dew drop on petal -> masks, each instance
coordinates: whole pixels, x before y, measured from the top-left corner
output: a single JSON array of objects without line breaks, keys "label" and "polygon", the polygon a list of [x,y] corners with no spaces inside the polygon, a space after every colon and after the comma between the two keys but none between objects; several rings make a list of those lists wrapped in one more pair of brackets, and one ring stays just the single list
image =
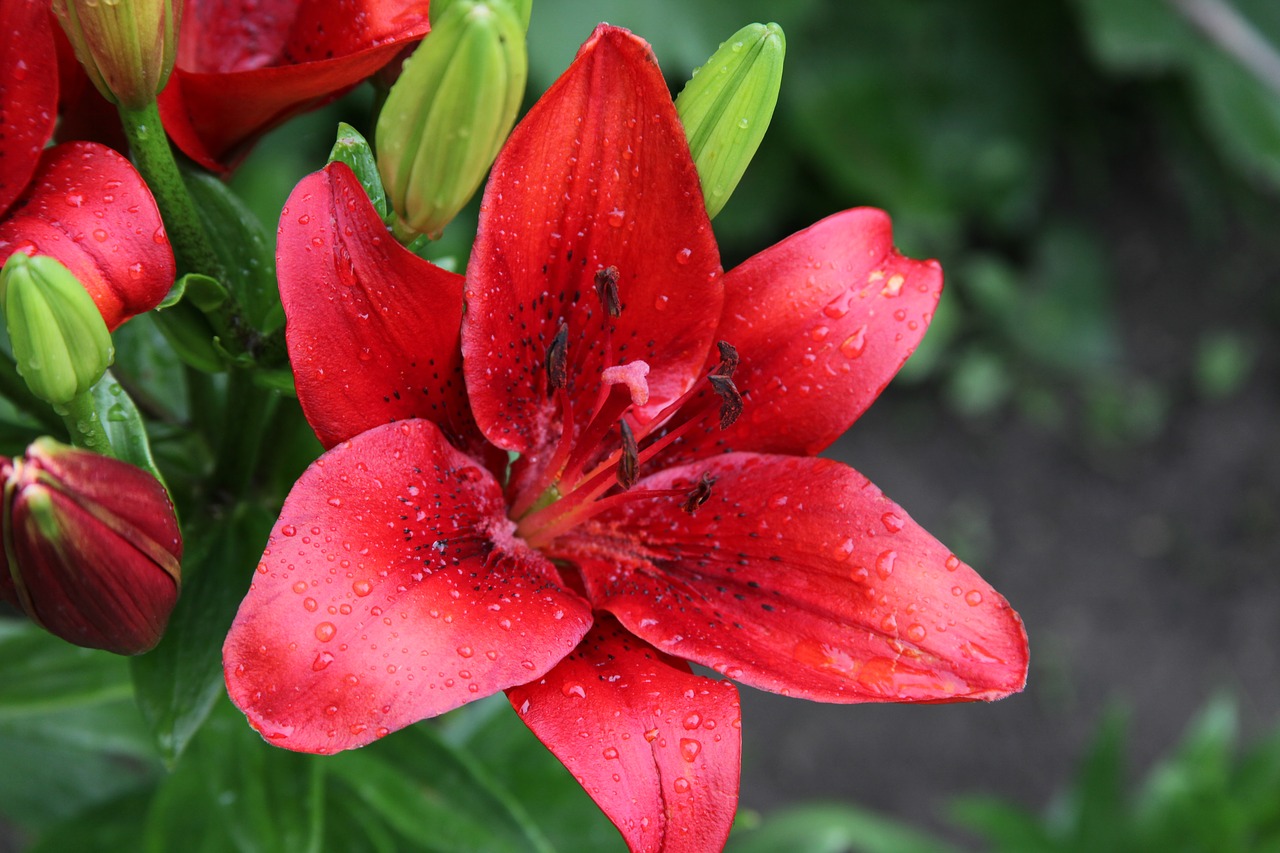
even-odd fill
[{"label": "dew drop on petal", "polygon": [[316,626],[315,633],[316,638],[322,642],[328,642],[336,635],[336,628],[331,622],[321,622]]},{"label": "dew drop on petal", "polygon": [[981,592],[977,590],[970,590],[965,596],[965,600],[968,605],[974,607],[979,606],[983,601],[983,596]]}]

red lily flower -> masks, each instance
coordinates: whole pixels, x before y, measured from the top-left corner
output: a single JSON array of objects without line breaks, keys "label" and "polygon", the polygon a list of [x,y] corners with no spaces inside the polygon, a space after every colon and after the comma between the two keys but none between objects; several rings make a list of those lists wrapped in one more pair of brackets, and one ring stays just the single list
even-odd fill
[{"label": "red lily flower", "polygon": [[169,83],[158,99],[162,120],[172,140],[184,153],[208,169],[230,171],[261,135],[292,117],[332,101],[386,65],[407,45],[429,32],[428,0],[274,0],[246,5],[235,0],[188,0],[183,11],[177,60]]},{"label": "red lily flower", "polygon": [[31,180],[42,150],[52,136],[57,118],[58,81],[58,59],[55,50],[53,17],[48,4],[23,0],[0,0],[0,67],[7,69],[0,77],[0,213],[6,210],[21,193]]},{"label": "red lily flower", "polygon": [[939,267],[898,255],[885,214],[868,208],[836,214],[723,274],[682,128],[648,45],[626,31],[602,25],[512,135],[493,167],[465,280],[414,257],[392,240],[349,169],[336,163],[300,182],[281,217],[278,264],[298,398],[327,451],[294,485],[223,649],[229,694],[263,736],[286,748],[319,753],[360,746],[393,730],[500,690],[616,824],[633,850],[702,851],[724,844],[737,804],[740,749],[738,698],[732,683],[692,674],[687,660],[764,690],[830,702],[993,700],[1022,688],[1027,666],[1026,633],[1005,600],[854,470],[811,454],[831,443],[869,404],[919,342],[941,289]]}]

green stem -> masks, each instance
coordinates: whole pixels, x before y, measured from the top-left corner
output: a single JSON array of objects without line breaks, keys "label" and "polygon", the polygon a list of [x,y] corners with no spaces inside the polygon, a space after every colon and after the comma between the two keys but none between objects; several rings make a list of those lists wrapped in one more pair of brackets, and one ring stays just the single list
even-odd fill
[{"label": "green stem", "polygon": [[243,494],[251,484],[261,449],[265,429],[275,411],[279,396],[276,392],[266,390],[254,385],[250,372],[233,367],[228,373],[220,443],[210,486],[213,495],[237,497]]},{"label": "green stem", "polygon": [[118,108],[136,165],[154,196],[159,207],[181,272],[198,272],[223,280],[225,276],[183,180],[161,122],[155,100],[136,110],[122,105]]},{"label": "green stem", "polygon": [[18,408],[36,419],[43,428],[56,432],[62,430],[63,422],[49,407],[47,403],[32,394],[24,379],[17,372],[15,363],[7,353],[0,351],[0,395],[6,398]]},{"label": "green stem", "polygon": [[70,436],[71,442],[74,446],[86,449],[104,455],[115,457],[106,432],[103,425],[91,391],[85,391],[65,405],[54,405],[54,410],[61,416]]}]

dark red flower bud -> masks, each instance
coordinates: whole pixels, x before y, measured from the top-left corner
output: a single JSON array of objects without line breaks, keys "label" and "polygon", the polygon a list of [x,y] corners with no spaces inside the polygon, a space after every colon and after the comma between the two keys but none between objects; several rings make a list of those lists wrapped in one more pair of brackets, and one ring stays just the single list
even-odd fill
[{"label": "dark red flower bud", "polygon": [[0,458],[0,474],[4,479],[3,553],[0,557],[0,596],[10,601],[47,630],[75,644],[125,654],[138,654],[152,648],[161,637],[179,593],[182,540],[172,501],[155,477],[132,465],[42,438],[29,446],[23,459]]}]

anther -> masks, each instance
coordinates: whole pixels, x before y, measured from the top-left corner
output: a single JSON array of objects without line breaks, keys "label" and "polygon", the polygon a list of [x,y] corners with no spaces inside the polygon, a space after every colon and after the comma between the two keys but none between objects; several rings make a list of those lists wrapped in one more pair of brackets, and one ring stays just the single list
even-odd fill
[{"label": "anther", "polygon": [[616,266],[610,266],[595,272],[595,283],[597,294],[610,317],[616,318],[620,316],[621,306],[618,291],[619,272]]},{"label": "anther", "polygon": [[707,502],[711,495],[715,479],[709,472],[704,472],[700,480],[688,494],[681,506],[682,510],[690,514],[696,513],[697,509]]},{"label": "anther", "polygon": [[715,373],[725,377],[732,377],[739,363],[739,356],[736,348],[727,342],[723,341],[718,341],[717,345],[721,358],[721,362]]},{"label": "anther", "polygon": [[638,471],[638,447],[633,432],[625,420],[621,420],[619,424],[622,438],[622,455],[617,466],[617,482],[624,489],[630,489],[637,479]]},{"label": "anther", "polygon": [[733,424],[741,414],[743,410],[743,401],[740,393],[729,376],[712,374],[708,378],[716,394],[721,398],[720,419],[720,427],[723,431]]},{"label": "anther", "polygon": [[567,324],[562,322],[552,342],[548,348],[546,358],[546,367],[548,382],[548,390],[553,393],[557,390],[565,387],[567,380],[567,343],[568,331]]}]

